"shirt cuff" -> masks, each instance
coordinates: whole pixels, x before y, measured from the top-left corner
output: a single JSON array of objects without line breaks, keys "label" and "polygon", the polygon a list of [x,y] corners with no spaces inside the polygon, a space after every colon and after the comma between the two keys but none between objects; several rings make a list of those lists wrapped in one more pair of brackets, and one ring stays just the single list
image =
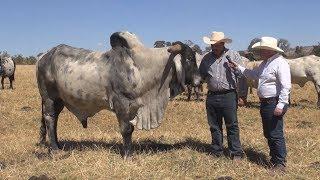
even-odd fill
[{"label": "shirt cuff", "polygon": [[276,108],[283,109],[286,104],[286,103],[279,102],[276,107]]}]

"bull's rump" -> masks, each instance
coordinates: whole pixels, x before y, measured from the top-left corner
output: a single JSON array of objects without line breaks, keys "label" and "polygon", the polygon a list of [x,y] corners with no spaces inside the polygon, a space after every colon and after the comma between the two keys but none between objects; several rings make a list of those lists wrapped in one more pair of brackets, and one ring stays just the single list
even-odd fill
[{"label": "bull's rump", "polygon": [[5,77],[9,77],[13,75],[15,70],[15,66],[14,61],[10,58],[11,59],[6,59],[1,62],[2,64],[3,69],[2,72],[3,70],[2,75]]}]

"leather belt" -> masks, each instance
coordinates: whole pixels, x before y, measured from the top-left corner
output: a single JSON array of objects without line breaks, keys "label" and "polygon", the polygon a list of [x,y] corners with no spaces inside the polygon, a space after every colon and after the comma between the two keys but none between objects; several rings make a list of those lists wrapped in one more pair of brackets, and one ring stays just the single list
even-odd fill
[{"label": "leather belt", "polygon": [[280,97],[271,97],[269,98],[259,98],[261,103],[268,103],[269,104],[273,102],[278,102],[279,98]]},{"label": "leather belt", "polygon": [[226,94],[232,92],[236,92],[236,90],[234,89],[229,89],[231,90],[219,91],[214,91],[208,90],[208,93],[206,94],[211,95],[217,95]]}]

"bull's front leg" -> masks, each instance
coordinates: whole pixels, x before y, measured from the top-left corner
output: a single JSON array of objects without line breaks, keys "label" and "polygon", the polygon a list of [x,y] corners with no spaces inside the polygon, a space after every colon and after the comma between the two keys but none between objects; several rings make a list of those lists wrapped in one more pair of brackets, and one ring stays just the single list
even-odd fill
[{"label": "bull's front leg", "polygon": [[13,78],[11,77],[9,78],[10,82],[10,89],[14,90],[13,89]]},{"label": "bull's front leg", "polygon": [[132,138],[132,134],[134,130],[134,126],[130,123],[127,121],[125,121],[119,120],[120,129],[123,140],[123,157],[124,159],[128,159],[128,158],[132,157],[133,153]]},{"label": "bull's front leg", "polygon": [[196,101],[199,101],[200,99],[200,95],[199,88],[197,85],[194,89],[196,97]]},{"label": "bull's front leg", "polygon": [[188,95],[187,100],[190,101],[191,99],[192,90],[192,86],[191,85],[187,85]]}]

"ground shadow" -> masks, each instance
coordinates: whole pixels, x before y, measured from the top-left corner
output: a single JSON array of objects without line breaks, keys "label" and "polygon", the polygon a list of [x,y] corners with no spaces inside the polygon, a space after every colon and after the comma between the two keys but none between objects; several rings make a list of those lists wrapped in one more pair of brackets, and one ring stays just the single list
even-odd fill
[{"label": "ground shadow", "polygon": [[253,148],[249,147],[251,148],[245,148],[244,151],[248,160],[249,161],[258,165],[262,166],[266,168],[269,168],[270,166],[270,162],[269,164],[268,158],[265,154],[257,151]]},{"label": "ground shadow", "polygon": [[[207,143],[201,142],[200,140],[192,138],[187,138],[183,141],[171,144],[167,143],[163,143],[159,141],[150,140],[136,141],[133,142],[133,148],[135,154],[155,154],[161,152],[166,152],[171,151],[188,148],[198,152],[203,153],[209,155],[213,155],[211,145]],[[117,141],[106,142],[104,141],[87,141],[89,140],[81,141],[67,140],[63,140],[59,142],[62,148],[66,151],[70,151],[74,150],[83,151],[101,149],[101,148],[117,154],[123,155],[122,150],[122,143]],[[261,164],[262,160],[266,159],[266,157],[259,153],[254,151],[254,149],[246,149],[245,152],[247,155],[249,160],[257,164]],[[228,148],[224,148],[223,151],[225,156],[229,156]]]},{"label": "ground shadow", "polygon": [[[205,143],[197,139],[188,137],[183,141],[171,144],[167,143],[164,143],[160,141],[150,140],[134,141],[133,144],[134,154],[156,154],[162,152],[167,152],[182,149],[188,148],[194,151],[205,154],[214,156],[212,152],[211,144]],[[118,141],[113,140],[108,142],[99,140],[100,141],[92,140],[77,141],[75,140],[61,140],[59,144],[60,144],[64,151],[68,152],[73,150],[82,151],[88,151],[102,149],[107,150],[112,153],[123,155],[122,150],[122,143]],[[246,154],[246,158],[251,162],[261,166],[266,167],[264,168],[270,167],[267,159],[268,159],[266,155],[250,147],[251,148],[244,148],[244,153]],[[36,153],[36,156],[41,159],[49,155],[45,153],[41,154],[42,153]],[[229,157],[229,153],[227,148],[223,148],[224,156]]]},{"label": "ground shadow", "polygon": [[[137,154],[147,153],[148,154],[155,154],[160,152],[164,152],[186,148],[190,148],[197,151],[206,153],[210,154],[210,145],[202,142],[198,140],[190,138],[188,138],[184,141],[180,142],[171,144],[167,143],[164,143],[160,141],[150,140],[134,141],[133,144],[134,153]],[[81,141],[67,140],[60,141],[61,148],[62,146],[65,151],[77,150],[82,151],[100,149],[105,149],[117,154],[122,154],[122,143],[117,141],[111,141],[107,142],[103,141],[87,141],[89,140]]]},{"label": "ground shadow", "polygon": [[292,107],[302,109],[308,108],[309,109],[320,109],[315,105],[312,104],[314,103],[307,103],[309,104],[303,103],[299,103],[301,102],[297,103],[291,103],[289,107]]}]

